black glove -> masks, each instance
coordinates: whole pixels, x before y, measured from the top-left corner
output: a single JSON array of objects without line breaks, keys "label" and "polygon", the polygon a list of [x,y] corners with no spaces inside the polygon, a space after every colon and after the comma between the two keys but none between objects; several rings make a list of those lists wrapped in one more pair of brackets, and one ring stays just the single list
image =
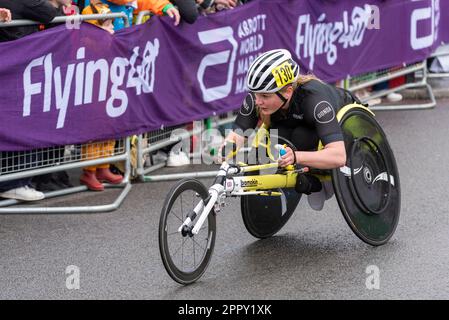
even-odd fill
[{"label": "black glove", "polygon": [[297,179],[297,181],[295,187],[296,192],[303,194],[309,195],[314,192],[319,192],[322,188],[322,184],[320,180],[315,176],[310,174],[305,173],[303,174],[298,174]]}]

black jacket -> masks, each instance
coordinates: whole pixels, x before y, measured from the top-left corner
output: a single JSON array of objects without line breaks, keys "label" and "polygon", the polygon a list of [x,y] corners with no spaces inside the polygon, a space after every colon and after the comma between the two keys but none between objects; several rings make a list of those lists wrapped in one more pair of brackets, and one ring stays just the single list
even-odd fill
[{"label": "black jacket", "polygon": [[[58,10],[54,7],[46,0],[0,0],[0,8],[10,9],[13,20],[22,19],[29,19],[44,23],[47,23],[53,20],[58,13]],[[29,26],[0,28],[0,42],[15,40],[23,37],[38,31],[38,25],[33,25]]]}]

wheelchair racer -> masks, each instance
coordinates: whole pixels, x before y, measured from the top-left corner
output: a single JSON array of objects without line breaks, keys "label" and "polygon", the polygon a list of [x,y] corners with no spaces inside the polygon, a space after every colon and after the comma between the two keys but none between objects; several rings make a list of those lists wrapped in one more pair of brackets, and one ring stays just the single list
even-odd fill
[{"label": "wheelchair racer", "polygon": [[[249,68],[246,79],[246,84],[250,92],[245,99],[233,125],[233,131],[225,138],[225,142],[235,142],[238,148],[243,145],[246,137],[242,134],[249,129],[255,129],[262,121],[268,129],[277,129],[279,136],[291,142],[299,150],[295,152],[287,146],[286,153],[279,160],[279,166],[284,167],[293,164],[320,169],[332,169],[341,167],[346,164],[346,151],[342,132],[336,117],[338,111],[345,105],[361,102],[348,91],[325,83],[311,75],[300,75],[299,66],[293,59],[289,51],[284,49],[278,49],[264,53],[255,60]],[[299,174],[295,189],[299,193],[309,194],[309,203],[315,210],[321,210],[326,199],[333,195],[330,190],[324,190],[320,181],[314,176],[310,174]],[[322,150],[317,151],[320,139],[324,147]]]}]

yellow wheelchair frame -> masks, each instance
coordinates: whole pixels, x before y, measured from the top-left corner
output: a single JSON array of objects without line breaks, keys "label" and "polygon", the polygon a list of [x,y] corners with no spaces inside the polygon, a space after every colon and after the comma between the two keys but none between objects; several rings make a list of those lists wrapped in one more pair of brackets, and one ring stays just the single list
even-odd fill
[{"label": "yellow wheelchair frame", "polygon": [[[271,140],[266,127],[262,126],[258,131],[252,145],[253,148],[265,149],[269,158],[272,162],[267,164],[249,165],[242,163],[235,165],[223,162],[212,186],[208,190],[200,181],[193,179],[186,179],[181,181],[172,188],[167,197],[162,210],[159,226],[159,247],[163,263],[169,275],[177,282],[183,284],[190,284],[199,279],[205,271],[211,258],[215,242],[216,228],[216,215],[224,205],[225,198],[232,196],[267,196],[271,197],[282,196],[281,192],[275,190],[295,188],[298,175],[304,173],[304,169],[291,165],[285,168],[280,168],[271,150]],[[351,209],[348,204],[341,200],[344,196],[341,190],[335,189],[336,183],[339,188],[344,188],[352,183],[352,191],[356,186],[354,165],[336,170],[310,171],[321,181],[332,180],[340,209],[349,225],[356,235],[365,242],[375,246],[383,244],[389,239],[395,230],[399,216],[400,202],[400,194],[399,181],[395,160],[386,138],[383,143],[390,164],[386,163],[381,151],[378,147],[380,142],[374,140],[385,137],[383,131],[374,119],[374,114],[365,106],[357,104],[350,104],[339,110],[337,114],[337,120],[343,127],[345,119],[351,119],[352,114],[362,115],[361,125],[357,128],[363,128],[363,121],[373,121],[373,128],[383,136],[379,138],[371,138],[364,136],[363,130],[353,142],[350,155],[354,154],[355,146],[364,144],[368,150],[370,143],[375,155],[380,154],[381,161],[385,167],[388,184],[384,184],[389,191],[394,187],[393,201],[389,199],[382,210],[377,211],[373,210],[363,211],[362,207],[366,206],[365,199],[359,200],[361,214],[355,218],[351,216]],[[184,255],[180,267],[176,260],[176,255],[181,249],[172,249],[169,241],[170,237],[179,237],[174,239],[181,242],[182,247],[190,239],[193,246],[193,266],[185,266]],[[182,210],[183,204],[182,195],[188,191],[193,192],[200,201],[186,215],[178,216],[173,209],[180,197]],[[270,170],[277,170],[276,174],[266,174],[242,175],[242,174]],[[173,211],[176,229],[170,230],[168,222]],[[370,232],[373,227],[380,232],[379,238],[371,237]],[[205,250],[196,260],[196,252],[200,249]],[[198,238],[201,230],[206,239]],[[321,141],[317,150],[324,149]],[[391,215],[388,211],[394,211]],[[298,203],[299,197],[294,205]],[[354,113],[347,113],[354,110]],[[386,228],[384,232],[384,222]],[[248,227],[244,219],[248,231]]]},{"label": "yellow wheelchair frame", "polygon": [[[234,185],[241,186],[240,192],[235,194],[236,195],[254,194],[274,196],[279,196],[282,194],[278,192],[273,192],[267,193],[262,191],[266,190],[284,188],[294,188],[297,180],[297,175],[305,172],[301,169],[297,170],[291,165],[286,167],[283,172],[274,174],[247,176],[236,178],[235,179]],[[270,137],[266,126],[263,124],[258,130],[252,144],[252,148],[263,148],[267,150],[268,156],[273,163],[257,165],[247,165],[243,163],[239,163],[241,172],[245,173],[250,172],[260,171],[279,168],[278,165],[270,147],[271,143]],[[365,106],[358,104],[350,104],[339,110],[337,114],[337,119],[339,123],[344,115],[349,111],[357,108],[362,109],[374,116],[374,113]],[[322,181],[329,181],[331,178],[330,174],[311,172]],[[322,142],[320,140],[317,150],[322,150],[323,148]]]}]

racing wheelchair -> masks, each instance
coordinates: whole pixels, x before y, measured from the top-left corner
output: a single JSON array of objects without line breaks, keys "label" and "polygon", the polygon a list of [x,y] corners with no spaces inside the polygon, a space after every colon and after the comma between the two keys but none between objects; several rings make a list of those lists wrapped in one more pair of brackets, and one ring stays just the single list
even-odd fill
[{"label": "racing wheelchair", "polygon": [[[282,149],[286,144],[272,145],[270,137],[259,129],[252,145],[255,150],[265,148],[271,162],[264,164],[248,165],[244,163],[234,164],[223,162],[212,186],[208,189],[197,179],[183,179],[172,187],[165,200],[159,221],[159,248],[164,267],[173,280],[184,285],[193,283],[203,275],[211,259],[215,243],[216,233],[216,213],[221,210],[227,197],[241,197],[241,213],[247,231],[257,238],[267,238],[277,233],[291,217],[301,197],[294,189],[299,174],[304,174],[304,168],[291,165],[285,168],[279,168],[275,154],[282,154]],[[385,134],[369,109],[361,105],[353,104],[344,107],[336,114],[343,133],[347,157],[346,166],[330,170],[311,170],[308,174],[313,174],[323,183],[331,183],[340,209],[351,230],[363,241],[373,246],[383,245],[392,237],[398,223],[400,211],[400,186],[399,175],[395,159]],[[318,150],[323,147],[320,142]]]}]

